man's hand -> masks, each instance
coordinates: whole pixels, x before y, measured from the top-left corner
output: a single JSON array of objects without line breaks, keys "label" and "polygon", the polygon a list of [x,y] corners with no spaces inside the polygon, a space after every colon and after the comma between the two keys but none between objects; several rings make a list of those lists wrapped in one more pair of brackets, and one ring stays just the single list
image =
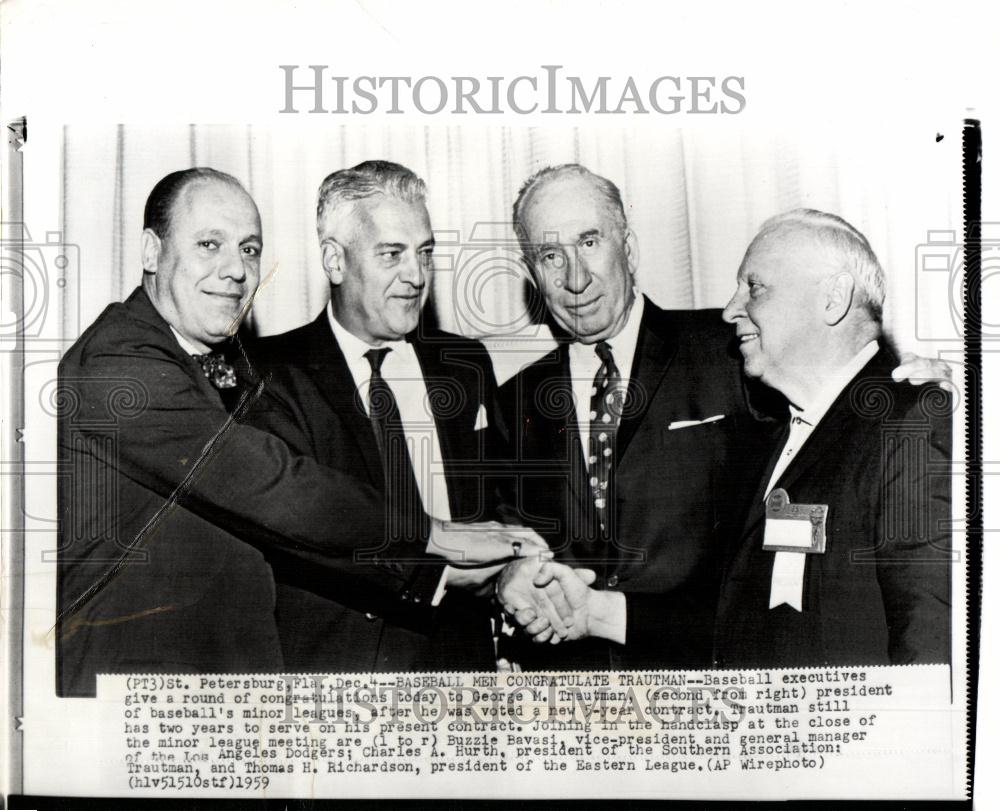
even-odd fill
[{"label": "man's hand", "polygon": [[[538,604],[543,610],[536,612],[532,606],[514,611],[514,617],[534,642],[557,644],[561,641],[581,639],[589,635],[589,612],[590,586],[596,579],[596,574],[588,569],[573,569],[563,564],[547,561],[540,564],[532,580],[535,595],[539,595]],[[545,610],[549,605],[559,612],[559,617],[553,620],[552,609]]]},{"label": "man's hand", "polygon": [[600,637],[624,644],[626,628],[626,602],[623,593],[595,590],[589,587],[596,578],[595,572],[584,569],[574,569],[553,561],[541,563],[532,581],[537,593],[545,594],[546,601],[540,603],[559,607],[561,624],[567,629],[564,634],[548,612],[537,612],[530,606],[519,608],[514,613],[515,618],[535,642],[555,644],[564,639],[575,640],[590,636]]},{"label": "man's hand", "polygon": [[501,571],[512,555],[535,556],[548,550],[548,544],[533,530],[521,527],[503,525],[498,522],[466,523],[443,522],[436,519],[432,522],[431,536],[426,549],[427,553],[441,556],[457,567],[449,567],[447,581],[449,586],[475,589],[488,582]]},{"label": "man's hand", "polygon": [[926,382],[937,382],[942,388],[951,389],[952,369],[949,363],[941,359],[927,358],[911,353],[903,353],[900,358],[900,365],[892,371],[892,379],[898,382],[906,380],[912,385],[919,385]]},{"label": "man's hand", "polygon": [[[536,624],[533,637],[543,628],[549,628],[556,634],[555,640],[567,637],[574,613],[573,607],[567,601],[559,584],[553,584],[551,589],[540,588],[535,585],[535,580],[546,559],[544,555],[538,554],[512,562],[505,567],[497,581],[497,596],[506,613],[518,620],[519,624],[526,625],[533,620]],[[593,582],[593,573],[589,572],[589,582]]]}]

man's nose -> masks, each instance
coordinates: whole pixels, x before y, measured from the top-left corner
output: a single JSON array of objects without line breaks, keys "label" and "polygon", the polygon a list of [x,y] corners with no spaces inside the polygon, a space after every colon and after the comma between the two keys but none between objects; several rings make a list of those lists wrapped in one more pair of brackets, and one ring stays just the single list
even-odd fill
[{"label": "man's nose", "polygon": [[565,287],[570,293],[578,294],[582,292],[588,287],[592,280],[586,260],[578,255],[577,251],[568,251],[566,255],[565,282]]},{"label": "man's nose", "polygon": [[421,288],[426,284],[427,274],[423,258],[418,254],[405,255],[401,262],[399,276],[400,280],[416,288]]},{"label": "man's nose", "polygon": [[244,262],[248,260],[239,248],[234,252],[226,252],[220,267],[220,276],[241,283],[245,281],[247,277],[247,269]]},{"label": "man's nose", "polygon": [[730,299],[723,311],[722,316],[723,320],[728,323],[735,323],[738,318],[745,316],[744,297],[738,289]]}]

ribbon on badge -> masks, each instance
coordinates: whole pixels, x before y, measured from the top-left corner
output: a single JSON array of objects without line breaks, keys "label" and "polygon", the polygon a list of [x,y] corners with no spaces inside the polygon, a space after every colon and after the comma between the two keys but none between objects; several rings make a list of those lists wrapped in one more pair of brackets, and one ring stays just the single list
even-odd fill
[{"label": "ribbon on badge", "polygon": [[485,429],[489,426],[489,421],[486,409],[484,405],[480,403],[478,410],[474,427],[474,431],[477,431]]},{"label": "ribbon on badge", "polygon": [[770,493],[766,500],[765,526],[763,550],[775,552],[772,573],[769,609],[785,604],[801,613],[802,607],[806,554],[824,554],[826,545],[826,521],[829,509],[827,504],[792,504],[786,490],[778,488]]}]

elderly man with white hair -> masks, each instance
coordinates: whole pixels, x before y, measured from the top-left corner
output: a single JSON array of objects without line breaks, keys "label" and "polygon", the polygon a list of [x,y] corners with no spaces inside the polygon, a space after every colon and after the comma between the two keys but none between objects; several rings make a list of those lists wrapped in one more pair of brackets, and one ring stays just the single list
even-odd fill
[{"label": "elderly man with white hair", "polygon": [[736,541],[724,578],[717,621],[716,665],[746,667],[848,664],[944,663],[950,661],[950,516],[951,398],[938,386],[895,383],[890,374],[899,361],[883,337],[881,319],[885,288],[884,272],[864,236],[840,217],[801,208],[768,220],[751,244],[739,269],[737,290],[723,313],[726,321],[735,325],[746,374],[780,391],[789,401],[789,420],[775,443],[775,452]]}]

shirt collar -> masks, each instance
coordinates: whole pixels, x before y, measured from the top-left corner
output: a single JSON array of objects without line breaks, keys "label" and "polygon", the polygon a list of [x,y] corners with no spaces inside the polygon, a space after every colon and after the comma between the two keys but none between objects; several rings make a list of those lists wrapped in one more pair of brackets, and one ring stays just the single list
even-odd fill
[{"label": "shirt collar", "polygon": [[168,325],[175,338],[182,349],[189,355],[202,355],[207,354],[198,349],[175,329],[172,325]]},{"label": "shirt collar", "polygon": [[792,419],[797,419],[811,426],[817,425],[843,390],[848,384],[878,352],[879,346],[877,341],[873,340],[867,344],[849,361],[834,372],[828,379],[813,401],[801,409],[790,403],[789,408]]},{"label": "shirt collar", "polygon": [[[350,359],[366,359],[365,356],[368,351],[379,348],[371,345],[356,336],[341,325],[334,315],[331,301],[326,308],[327,317],[335,338],[345,356]],[[405,345],[405,341],[384,342],[380,348],[396,349]]]},{"label": "shirt collar", "polygon": [[[605,340],[611,349],[616,362],[619,367],[627,360],[629,365],[635,352],[644,309],[645,297],[635,289],[635,297],[625,323],[620,332],[613,337]],[[595,346],[574,341],[569,346],[569,351],[573,359],[578,362],[591,362],[596,355]]]}]

